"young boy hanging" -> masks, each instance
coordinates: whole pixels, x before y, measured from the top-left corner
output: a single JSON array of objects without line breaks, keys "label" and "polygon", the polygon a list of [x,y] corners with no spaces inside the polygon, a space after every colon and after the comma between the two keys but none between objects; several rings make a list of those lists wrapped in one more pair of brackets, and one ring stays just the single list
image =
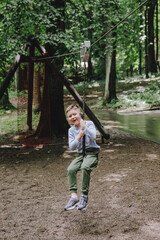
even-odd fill
[{"label": "young boy hanging", "polygon": [[[70,210],[75,208],[76,206],[78,210],[84,210],[87,208],[88,196],[90,181],[90,175],[92,170],[97,166],[98,162],[98,155],[100,147],[96,142],[96,129],[92,121],[86,121],[82,119],[79,106],[71,104],[66,110],[66,113],[69,121],[72,126],[70,128],[68,132],[69,148],[72,150],[77,150],[78,156],[72,161],[67,170],[69,189],[71,193],[70,199],[68,203],[64,208],[66,210]],[[77,180],[76,176],[79,169],[81,170],[82,179],[81,192],[81,197],[78,201],[77,190]],[[84,141],[84,135],[85,137],[85,143]],[[86,146],[83,146],[84,142]]]}]

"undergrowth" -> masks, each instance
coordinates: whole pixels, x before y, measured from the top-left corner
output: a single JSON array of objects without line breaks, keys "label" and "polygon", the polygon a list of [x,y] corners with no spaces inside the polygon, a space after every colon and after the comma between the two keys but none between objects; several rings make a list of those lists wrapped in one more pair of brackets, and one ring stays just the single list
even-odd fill
[{"label": "undergrowth", "polygon": [[117,99],[113,99],[110,103],[106,103],[105,106],[112,109],[129,108],[133,108],[140,107],[145,109],[146,108],[152,108],[158,106],[160,106],[160,79],[158,78],[157,80],[147,81],[142,81],[134,82],[127,84],[126,82],[122,81],[119,82],[119,87],[117,95]]}]

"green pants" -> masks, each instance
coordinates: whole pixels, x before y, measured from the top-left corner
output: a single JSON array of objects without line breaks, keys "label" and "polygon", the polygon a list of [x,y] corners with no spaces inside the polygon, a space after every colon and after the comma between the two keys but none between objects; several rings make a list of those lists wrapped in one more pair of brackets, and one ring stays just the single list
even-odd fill
[{"label": "green pants", "polygon": [[97,166],[98,162],[98,156],[96,155],[86,155],[84,158],[82,154],[78,154],[80,155],[74,159],[69,166],[67,170],[69,186],[70,192],[77,192],[77,178],[76,176],[79,169],[81,170],[82,178],[82,187],[81,191],[82,195],[88,195],[90,182],[90,175],[92,170]]}]

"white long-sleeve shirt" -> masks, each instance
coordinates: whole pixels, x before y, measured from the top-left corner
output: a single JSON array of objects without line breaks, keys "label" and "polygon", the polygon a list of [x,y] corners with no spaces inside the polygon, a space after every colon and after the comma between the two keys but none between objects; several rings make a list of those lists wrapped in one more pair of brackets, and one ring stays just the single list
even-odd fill
[{"label": "white long-sleeve shirt", "polygon": [[[85,149],[92,148],[98,148],[99,150],[100,146],[96,144],[96,129],[93,122],[91,121],[86,121],[86,127],[83,131],[85,135]],[[81,138],[79,142],[77,139],[77,137],[81,129],[81,127],[75,127],[74,125],[69,129],[68,133],[69,147],[71,150],[77,150],[78,153],[82,153],[83,151],[83,138]]]}]

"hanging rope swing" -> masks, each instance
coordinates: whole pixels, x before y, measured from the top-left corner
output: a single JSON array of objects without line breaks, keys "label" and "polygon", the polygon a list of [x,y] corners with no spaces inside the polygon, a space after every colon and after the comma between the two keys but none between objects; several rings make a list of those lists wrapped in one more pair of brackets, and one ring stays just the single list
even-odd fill
[{"label": "hanging rope swing", "polygon": [[[85,42],[81,44],[80,51],[81,66],[84,68],[84,74],[83,89],[83,114],[82,118],[84,119],[85,111],[85,96],[86,80],[86,71],[88,67],[89,54],[89,50],[88,50],[90,47],[90,41],[83,41]],[[85,134],[83,137],[83,156],[85,156]]]},{"label": "hanging rope swing", "polygon": [[89,54],[90,42],[91,41],[84,41],[84,43],[82,43],[80,48],[80,52],[81,66],[82,66],[84,70],[84,74],[83,89],[83,116],[84,118],[85,110],[85,96],[86,80],[86,71],[88,67]]}]

